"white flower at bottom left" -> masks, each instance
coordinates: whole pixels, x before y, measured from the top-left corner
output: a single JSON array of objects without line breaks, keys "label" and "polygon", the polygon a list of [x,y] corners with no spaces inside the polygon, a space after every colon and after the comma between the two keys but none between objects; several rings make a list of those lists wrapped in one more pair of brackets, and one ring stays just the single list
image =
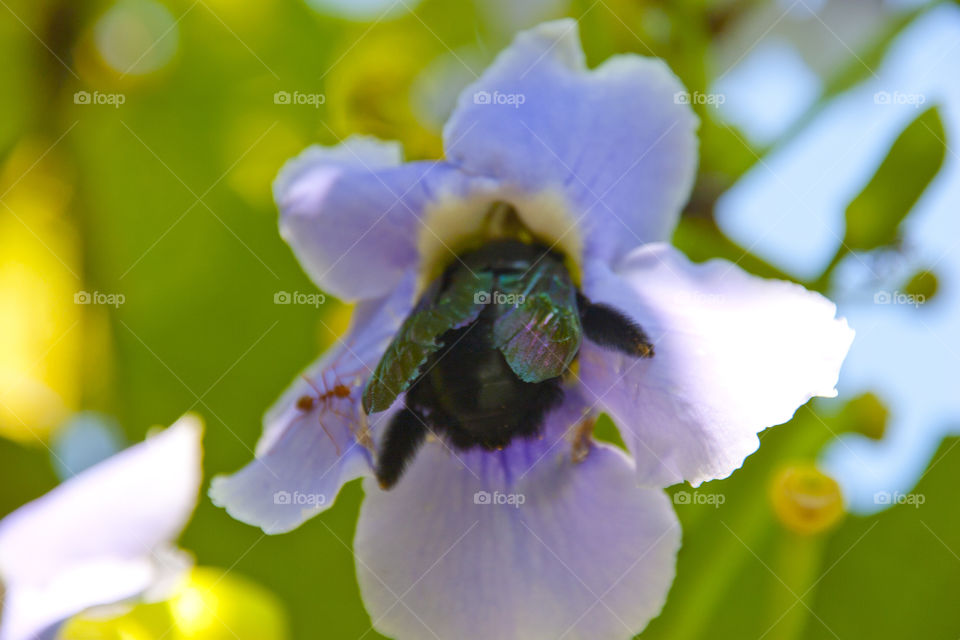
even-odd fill
[{"label": "white flower at bottom left", "polygon": [[170,427],[76,475],[43,496],[19,508],[0,522],[0,640],[39,640],[54,637],[60,625],[71,616],[89,608],[162,593],[190,563],[185,553],[176,549],[175,542],[196,507],[202,476],[202,424],[196,416],[186,415]]}]

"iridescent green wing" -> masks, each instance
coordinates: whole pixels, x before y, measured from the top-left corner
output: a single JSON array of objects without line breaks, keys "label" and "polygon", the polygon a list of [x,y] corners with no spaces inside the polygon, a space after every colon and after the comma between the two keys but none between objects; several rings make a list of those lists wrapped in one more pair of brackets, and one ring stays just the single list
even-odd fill
[{"label": "iridescent green wing", "polygon": [[502,275],[498,280],[498,289],[501,294],[501,314],[494,326],[494,342],[518,377],[525,382],[538,382],[562,375],[578,353],[581,343],[582,329],[576,302],[576,290],[562,265],[551,260],[544,260],[524,274]]},{"label": "iridescent green wing", "polygon": [[493,286],[493,275],[488,272],[473,273],[464,270],[453,273],[447,288],[441,293],[436,292],[440,283],[435,283],[421,298],[417,305],[405,321],[384,354],[364,390],[363,407],[368,414],[385,410],[416,380],[429,357],[441,347],[440,337],[449,330],[463,327],[476,320],[485,305],[486,299]]}]

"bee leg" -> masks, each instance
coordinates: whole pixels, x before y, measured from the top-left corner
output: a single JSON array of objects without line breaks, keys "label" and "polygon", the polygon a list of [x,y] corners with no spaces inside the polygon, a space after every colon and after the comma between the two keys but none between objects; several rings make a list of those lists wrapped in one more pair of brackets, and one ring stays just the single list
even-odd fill
[{"label": "bee leg", "polygon": [[424,441],[429,430],[423,416],[408,407],[405,407],[393,416],[386,430],[375,466],[375,475],[381,487],[386,490],[394,486],[399,479],[407,465]]},{"label": "bee leg", "polygon": [[583,330],[587,338],[601,346],[614,349],[635,357],[650,358],[654,356],[654,347],[644,330],[634,321],[618,310],[607,305],[592,303],[578,291],[577,300]]}]

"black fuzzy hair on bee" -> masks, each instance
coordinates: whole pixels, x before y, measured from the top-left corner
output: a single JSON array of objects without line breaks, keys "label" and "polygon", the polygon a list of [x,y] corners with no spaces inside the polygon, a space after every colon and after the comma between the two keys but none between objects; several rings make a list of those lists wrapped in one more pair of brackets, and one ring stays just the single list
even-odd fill
[{"label": "black fuzzy hair on bee", "polygon": [[649,338],[642,328],[621,312],[607,305],[591,303],[583,294],[577,292],[577,301],[584,333],[588,339],[601,346],[617,350],[635,357],[650,358],[654,356],[654,347]]},{"label": "black fuzzy hair on bee", "polygon": [[391,343],[364,389],[363,408],[368,414],[386,410],[404,393],[403,406],[391,419],[378,446],[375,474],[383,489],[393,487],[428,435],[436,435],[457,449],[497,450],[508,446],[514,438],[539,437],[546,415],[563,402],[562,380],[579,351],[583,335],[600,344],[638,357],[652,357],[653,348],[642,329],[612,307],[592,304],[578,292],[560,256],[545,247],[512,240],[496,240],[461,256],[427,288]]},{"label": "black fuzzy hair on bee", "polygon": [[380,446],[380,454],[376,460],[375,474],[381,487],[387,489],[395,485],[409,462],[423,443],[428,433],[429,429],[425,418],[409,407],[405,406],[393,416],[385,432],[384,439]]},{"label": "black fuzzy hair on bee", "polygon": [[428,434],[442,437],[457,449],[466,450],[478,447],[488,450],[503,449],[516,437],[527,438],[539,436],[546,413],[562,403],[563,393],[560,376],[537,382],[524,382],[513,371],[500,350],[490,346],[493,312],[485,310],[474,323],[467,327],[448,331],[442,338],[442,347],[428,361],[423,374],[411,385],[404,399],[404,408],[395,414],[387,428],[374,471],[382,487],[389,488],[393,486]]}]

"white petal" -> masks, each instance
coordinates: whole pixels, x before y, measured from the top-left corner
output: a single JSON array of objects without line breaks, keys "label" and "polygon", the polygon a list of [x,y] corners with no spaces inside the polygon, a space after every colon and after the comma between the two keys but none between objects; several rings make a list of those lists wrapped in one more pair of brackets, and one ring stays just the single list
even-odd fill
[{"label": "white petal", "polygon": [[388,294],[402,279],[406,271],[416,268],[418,261],[416,246],[422,211],[440,191],[445,194],[457,191],[457,185],[463,178],[457,170],[442,162],[400,163],[400,150],[396,144],[379,142],[370,138],[354,137],[336,147],[311,147],[284,167],[275,183],[275,198],[281,213],[280,232],[291,246],[304,268],[320,288],[346,300],[372,299]]},{"label": "white petal", "polygon": [[0,578],[7,593],[0,633],[2,640],[34,639],[43,630],[88,607],[115,602],[144,592],[163,576],[170,546],[183,528],[196,505],[201,477],[201,444],[202,426],[197,418],[188,415],[164,431],[84,471],[0,521]]},{"label": "white petal", "polygon": [[[263,436],[257,446],[257,458],[233,475],[214,477],[209,493],[213,503],[225,508],[235,519],[260,527],[268,534],[287,532],[331,506],[343,485],[352,480],[371,473],[371,454],[361,440],[365,431],[372,437],[378,425],[390,419],[389,411],[366,420],[359,403],[363,386],[401,323],[411,309],[413,298],[413,275],[409,274],[388,298],[360,303],[355,311],[351,328],[346,338],[296,380],[266,416]],[[299,398],[325,396],[308,411],[297,406]]]},{"label": "white petal", "polygon": [[0,522],[0,573],[6,583],[44,583],[72,564],[104,557],[133,559],[147,557],[176,538],[187,522],[196,504],[201,477],[201,424],[197,418],[187,415],[169,428],[78,474],[42,497],[20,508]]},{"label": "white petal", "polygon": [[569,442],[555,437],[563,428],[556,424],[542,442],[516,442],[502,453],[463,452],[453,455],[437,442],[427,443],[394,489],[384,493],[373,480],[364,481],[366,494],[355,539],[359,585],[374,625],[383,634],[401,640],[439,637],[505,640],[632,638],[662,607],[672,578],[681,533],[671,506],[663,491],[636,487],[633,465],[619,450],[603,445],[594,446],[582,463],[572,463]]},{"label": "white petal", "polygon": [[576,22],[569,19],[546,23],[520,34],[478,81],[461,93],[457,107],[443,132],[448,159],[469,173],[489,176],[526,191],[562,189],[574,204],[574,213],[584,237],[586,258],[612,261],[639,244],[668,239],[692,187],[697,165],[696,116],[682,98],[685,88],[662,61],[633,55],[614,56],[593,71],[586,69]]},{"label": "white petal", "polygon": [[634,455],[641,483],[663,487],[685,480],[694,485],[731,474],[759,446],[758,431],[788,421],[799,406],[815,396],[833,397],[841,365],[854,336],[845,320],[836,318],[836,305],[794,283],[760,279],[721,259],[695,265],[670,246],[653,245],[634,250],[614,273],[599,263],[588,267],[584,291],[592,301],[606,303],[629,315],[645,329],[656,348],[652,359],[635,359],[585,341],[580,357],[580,374],[587,399],[612,415]]},{"label": "white petal", "polygon": [[37,640],[55,637],[59,625],[75,614],[96,605],[116,603],[134,597],[148,588],[158,573],[149,558],[124,559],[103,558],[95,561],[72,564],[43,584],[15,584],[8,587],[4,602],[2,624],[0,628],[0,640]]}]

